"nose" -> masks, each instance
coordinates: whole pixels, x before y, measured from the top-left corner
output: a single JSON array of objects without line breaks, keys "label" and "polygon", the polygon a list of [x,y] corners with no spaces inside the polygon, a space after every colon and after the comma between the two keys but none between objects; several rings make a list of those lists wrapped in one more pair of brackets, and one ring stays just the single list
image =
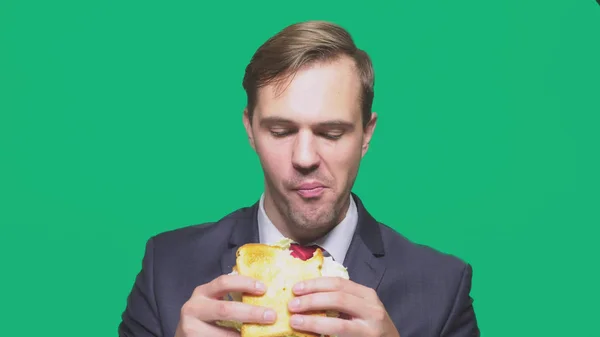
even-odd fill
[{"label": "nose", "polygon": [[320,165],[320,158],[316,147],[315,140],[311,132],[299,131],[295,140],[292,152],[292,163],[295,169],[303,173],[308,173],[315,170]]}]

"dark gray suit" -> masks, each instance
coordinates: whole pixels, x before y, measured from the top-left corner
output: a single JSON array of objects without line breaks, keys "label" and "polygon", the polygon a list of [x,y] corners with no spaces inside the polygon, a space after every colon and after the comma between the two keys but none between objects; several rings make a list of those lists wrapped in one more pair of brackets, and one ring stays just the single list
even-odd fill
[{"label": "dark gray suit", "polygon": [[[358,210],[358,226],[345,260],[352,281],[375,289],[400,333],[401,337],[431,337],[435,336],[456,337],[480,336],[470,294],[472,274],[471,266],[457,258],[411,242],[392,229],[376,221],[367,211],[358,197],[353,194]],[[206,283],[223,274],[230,273],[235,262],[235,254],[238,247],[249,242],[259,242],[257,224],[258,203],[252,206],[235,211],[217,222],[188,227],[160,234],[148,240],[141,270],[135,281],[118,329],[120,337],[174,336],[181,308],[197,286]]]}]

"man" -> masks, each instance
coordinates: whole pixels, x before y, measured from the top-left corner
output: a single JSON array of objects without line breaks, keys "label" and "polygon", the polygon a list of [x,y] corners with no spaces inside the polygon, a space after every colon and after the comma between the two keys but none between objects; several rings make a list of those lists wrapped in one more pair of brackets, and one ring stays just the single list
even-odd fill
[{"label": "man", "polygon": [[[157,235],[148,241],[141,271],[137,277],[119,328],[119,335],[133,337],[167,336],[185,337],[200,336],[204,337],[239,336],[237,332],[214,324],[220,320],[266,323],[276,320],[273,310],[220,299],[229,292],[264,293],[264,285],[242,276],[230,275],[238,247],[249,242],[272,243],[286,236],[301,245],[318,245],[334,259],[348,267],[350,279],[320,278],[296,285],[297,300],[289,304],[294,329],[343,337],[361,336],[408,337],[442,336],[447,337],[480,336],[470,296],[472,269],[459,259],[413,243],[373,218],[356,195],[351,192],[361,160],[367,151],[377,122],[377,115],[371,112],[373,97],[374,72],[368,55],[354,45],[352,38],[342,27],[326,22],[312,21],[289,26],[260,46],[247,67],[243,83],[248,97],[243,120],[250,144],[257,153],[264,172],[264,193],[255,205],[235,211],[216,222],[189,227]],[[341,311],[348,317],[338,318],[303,316],[305,312],[328,309]]]}]

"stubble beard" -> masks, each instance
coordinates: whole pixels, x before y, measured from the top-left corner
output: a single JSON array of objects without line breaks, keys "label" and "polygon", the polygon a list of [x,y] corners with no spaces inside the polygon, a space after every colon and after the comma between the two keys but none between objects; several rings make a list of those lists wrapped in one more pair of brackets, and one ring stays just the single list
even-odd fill
[{"label": "stubble beard", "polygon": [[298,205],[287,196],[283,196],[277,201],[275,201],[275,206],[286,222],[286,228],[296,239],[302,243],[309,243],[325,235],[335,227],[343,219],[344,205],[348,205],[349,200],[340,195],[336,195],[336,198],[332,201],[323,202],[319,200],[310,201],[302,205]]},{"label": "stubble beard", "polygon": [[340,213],[337,203],[329,204],[323,204],[318,201],[301,208],[295,206],[288,199],[283,204],[284,217],[289,221],[289,227],[299,239],[311,240],[324,235],[337,225]]},{"label": "stubble beard", "polygon": [[318,199],[305,202],[297,201],[303,205],[297,204],[293,197],[279,190],[272,185],[270,186],[273,205],[282,218],[285,233],[281,233],[290,236],[303,243],[314,240],[326,234],[338,224],[343,206],[341,196],[337,196],[333,201],[324,202]]},{"label": "stubble beard", "polygon": [[308,201],[303,201],[290,194],[295,193],[289,190],[284,186],[294,186],[302,180],[302,178],[288,181],[279,189],[275,183],[265,174],[266,187],[270,189],[270,193],[273,205],[284,223],[278,226],[281,233],[304,243],[309,243],[325,235],[335,227],[342,221],[349,206],[351,195],[351,191],[358,173],[358,167],[347,177],[349,184],[343,191],[336,191],[334,188],[334,180],[321,177],[317,180],[322,181],[330,187],[326,192],[329,196],[334,195],[333,199],[316,199]]}]

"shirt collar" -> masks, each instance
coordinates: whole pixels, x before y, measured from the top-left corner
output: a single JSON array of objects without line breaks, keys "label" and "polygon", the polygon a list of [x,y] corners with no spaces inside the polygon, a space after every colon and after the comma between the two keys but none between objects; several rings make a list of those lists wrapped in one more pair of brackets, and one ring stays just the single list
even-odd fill
[{"label": "shirt collar", "polygon": [[[313,242],[326,250],[336,262],[343,264],[346,254],[357,226],[358,216],[357,207],[351,195],[350,202],[346,215],[342,221],[327,234],[323,237]],[[264,208],[264,193],[260,197],[258,217],[258,226],[260,242],[266,244],[271,244],[285,238],[268,218]]]}]

